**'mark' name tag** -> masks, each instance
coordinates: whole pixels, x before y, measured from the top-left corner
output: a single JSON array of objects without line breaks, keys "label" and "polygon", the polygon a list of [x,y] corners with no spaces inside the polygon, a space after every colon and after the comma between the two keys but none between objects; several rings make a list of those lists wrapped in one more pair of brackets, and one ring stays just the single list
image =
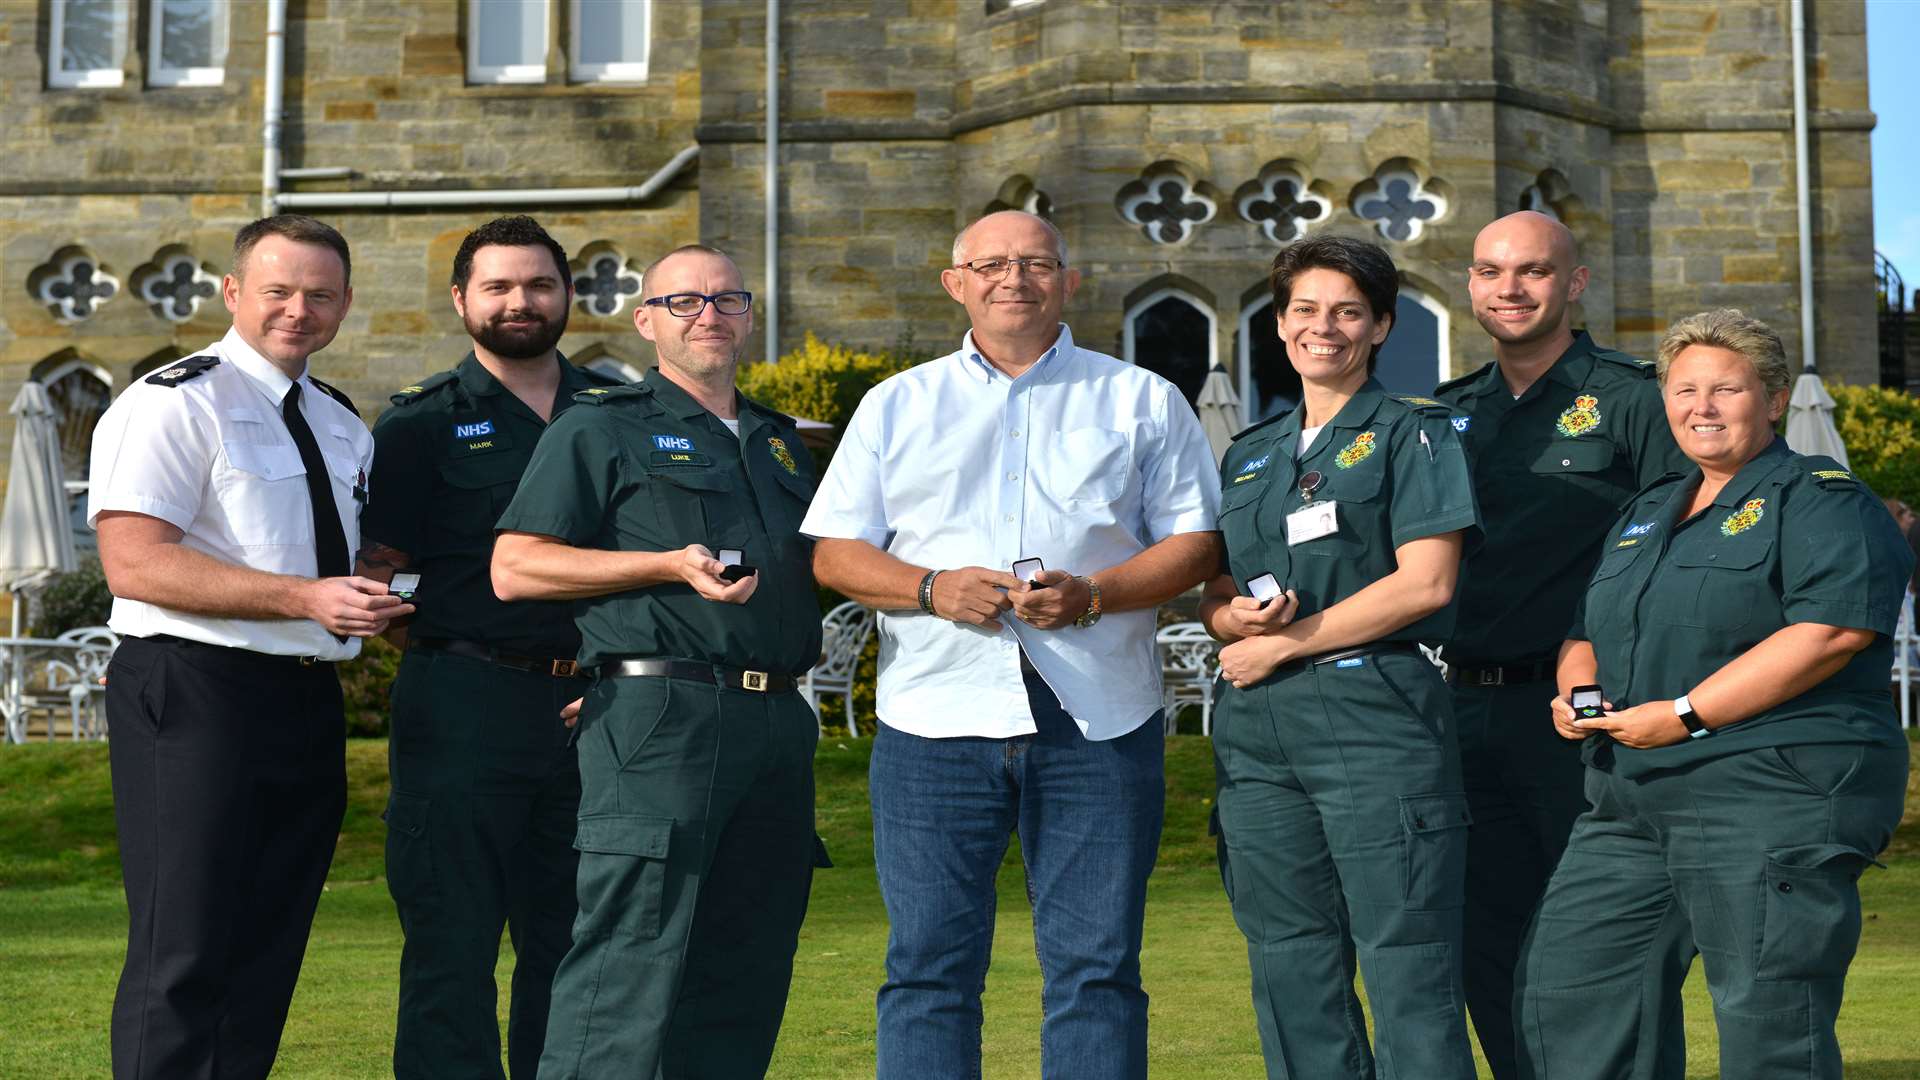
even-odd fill
[{"label": "'mark' name tag", "polygon": [[1309,504],[1286,516],[1287,543],[1292,546],[1338,533],[1337,503],[1329,500]]}]

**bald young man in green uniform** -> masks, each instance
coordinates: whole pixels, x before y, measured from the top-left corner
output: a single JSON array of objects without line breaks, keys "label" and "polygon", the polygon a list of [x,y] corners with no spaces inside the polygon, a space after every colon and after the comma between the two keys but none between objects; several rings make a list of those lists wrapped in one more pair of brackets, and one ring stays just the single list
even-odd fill
[{"label": "bald young man in green uniform", "polygon": [[549,420],[565,412],[581,389],[618,384],[573,365],[557,352],[572,295],[565,251],[532,218],[507,216],[469,233],[453,260],[452,297],[473,344],[462,363],[397,393],[376,424],[371,498],[363,519],[362,572],[386,581],[398,570],[419,573],[415,618],[392,636],[407,650],[392,692],[387,877],[404,933],[394,1059],[395,1077],[502,1077],[494,975],[503,925],[511,931],[516,956],[507,1034],[509,1071],[516,1079],[533,1077],[543,1047],[553,973],[569,945],[576,857],[571,847],[580,781],[560,709],[585,689],[574,673],[580,638],[564,602],[502,603],[488,580],[494,523],[506,507]]},{"label": "bald young man in green uniform", "polygon": [[1472,374],[1440,385],[1434,395],[1454,407],[1452,420],[1468,451],[1486,539],[1465,566],[1457,625],[1443,655],[1449,666],[1467,793],[1472,806],[1465,931],[1467,1000],[1479,1039],[1497,1080],[1516,1077],[1512,993],[1522,934],[1565,845],[1574,820],[1586,807],[1579,754],[1554,732],[1550,715],[1555,654],[1607,530],[1625,501],[1652,479],[1687,466],[1668,429],[1651,365],[1597,345],[1571,327],[1572,307],[1589,280],[1569,229],[1549,216],[1525,210],[1494,221],[1478,234],[1467,279],[1474,314],[1493,341],[1495,360]]},{"label": "bald young man in green uniform", "polygon": [[[733,376],[752,327],[751,299],[732,260],[714,249],[690,245],[665,256],[645,271],[636,326],[656,347],[660,366],[627,388],[587,391],[544,437],[500,526],[492,577],[503,598],[573,599],[583,640],[580,662],[594,675],[578,720],[582,797],[575,845],[581,854],[573,947],[559,969],[541,1074],[545,1078],[763,1077],[778,1033],[814,866],[825,862],[813,828],[816,719],[794,683],[820,656],[820,623],[808,540],[798,532],[816,477],[790,418],[738,395]],[[737,549],[743,577],[714,556]]]}]

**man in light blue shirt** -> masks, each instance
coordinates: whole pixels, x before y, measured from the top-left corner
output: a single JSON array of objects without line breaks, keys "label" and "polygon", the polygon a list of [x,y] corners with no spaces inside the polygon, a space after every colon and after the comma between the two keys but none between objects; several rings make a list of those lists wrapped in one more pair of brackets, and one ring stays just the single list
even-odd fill
[{"label": "man in light blue shirt", "polygon": [[[1153,640],[1156,606],[1219,572],[1218,483],[1211,451],[1191,408],[1173,385],[1149,372],[1077,346],[1059,314],[1079,284],[1058,229],[1035,215],[1002,211],[962,231],[942,283],[973,324],[959,351],[885,381],[862,400],[801,528],[816,539],[816,579],[880,611],[879,720],[870,775],[878,872],[891,923],[886,982],[878,993],[879,1080],[979,1077],[981,1001],[993,932],[996,874],[1013,831],[1020,833],[1045,988],[1042,1075],[1122,1080],[1146,1076],[1147,1001],[1138,972],[1146,883],[1157,850],[1164,805],[1160,670]],[[1046,568],[1013,576],[1014,563],[1033,557]]]}]

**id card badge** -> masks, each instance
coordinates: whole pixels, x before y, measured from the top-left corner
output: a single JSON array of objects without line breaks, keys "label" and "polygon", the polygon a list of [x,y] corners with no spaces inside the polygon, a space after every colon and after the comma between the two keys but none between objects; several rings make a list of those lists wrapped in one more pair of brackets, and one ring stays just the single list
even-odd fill
[{"label": "id card badge", "polygon": [[1285,518],[1288,545],[1293,546],[1323,537],[1336,534],[1339,530],[1337,511],[1337,503],[1330,501],[1308,503]]}]

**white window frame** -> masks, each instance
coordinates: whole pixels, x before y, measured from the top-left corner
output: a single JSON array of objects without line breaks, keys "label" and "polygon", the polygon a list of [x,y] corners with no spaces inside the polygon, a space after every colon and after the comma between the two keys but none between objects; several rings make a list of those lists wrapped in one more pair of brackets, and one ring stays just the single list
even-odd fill
[{"label": "white window frame", "polygon": [[581,13],[582,0],[569,0],[569,80],[578,83],[642,83],[648,78],[650,54],[653,46],[651,19],[654,5],[652,0],[622,0],[625,4],[640,4],[645,27],[645,45],[647,55],[636,61],[585,63],[578,59],[582,52],[581,36],[584,22]]},{"label": "white window frame", "polygon": [[[163,52],[165,0],[148,0],[149,39],[148,44],[148,86],[156,88],[205,87],[222,85],[224,81],[224,66],[180,68],[165,65]],[[230,0],[213,0],[214,38],[216,45],[224,42],[230,44]],[[224,61],[225,50],[219,50]]]},{"label": "white window frame", "polygon": [[600,374],[630,382],[639,382],[644,376],[645,372],[610,352],[604,352],[580,366]]},{"label": "white window frame", "polygon": [[1271,294],[1259,297],[1243,306],[1239,314],[1236,353],[1236,380],[1244,417],[1250,422],[1260,419],[1253,415],[1257,389],[1253,376],[1252,343],[1251,339],[1255,315],[1263,309],[1267,310],[1267,318],[1271,320],[1276,306]]},{"label": "white window frame", "polygon": [[[69,375],[79,372],[92,376],[107,389],[109,403],[113,398],[115,386],[111,372],[99,365],[80,358],[72,358],[60,364],[37,379],[43,387],[50,387]],[[90,480],[75,480],[69,479],[62,482],[67,496],[84,495],[90,490]]]},{"label": "white window frame", "polygon": [[1400,283],[1399,296],[1411,299],[1435,317],[1436,329],[1435,384],[1452,379],[1451,369],[1450,312],[1443,302],[1425,292],[1421,287],[1404,281]]},{"label": "white window frame", "polygon": [[472,84],[536,84],[545,82],[547,74],[545,59],[552,32],[552,0],[538,0],[542,14],[540,44],[541,61],[537,64],[484,65],[479,61],[482,13],[489,7],[485,0],[469,0],[467,30],[467,83]]},{"label": "white window frame", "polygon": [[1139,314],[1165,299],[1174,298],[1184,301],[1205,315],[1208,325],[1208,371],[1218,366],[1218,317],[1212,306],[1183,289],[1169,286],[1157,289],[1132,305],[1125,312],[1123,322],[1123,359],[1130,364],[1134,364],[1136,347],[1134,321]]},{"label": "white window frame", "polygon": [[121,66],[115,67],[69,71],[61,66],[65,30],[66,0],[50,0],[50,31],[48,55],[48,83],[51,88],[74,89],[97,89],[122,87],[125,82],[125,62],[131,16],[130,0],[120,0],[114,5],[119,13],[113,40],[113,51]]}]

